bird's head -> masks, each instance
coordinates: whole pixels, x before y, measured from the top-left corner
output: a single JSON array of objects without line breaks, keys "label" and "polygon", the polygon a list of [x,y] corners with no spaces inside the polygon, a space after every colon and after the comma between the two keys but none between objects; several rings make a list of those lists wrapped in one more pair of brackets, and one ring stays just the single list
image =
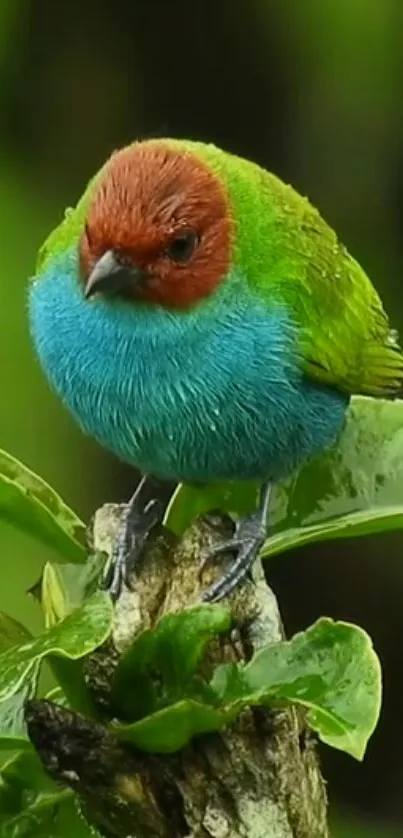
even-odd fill
[{"label": "bird's head", "polygon": [[98,178],[88,210],[79,245],[81,279],[85,297],[89,300],[98,295],[120,297],[131,304],[141,301],[176,308],[189,308],[202,298],[212,294],[229,270],[232,228],[227,198],[220,179],[205,162],[183,147],[160,140],[136,143],[112,155]]}]

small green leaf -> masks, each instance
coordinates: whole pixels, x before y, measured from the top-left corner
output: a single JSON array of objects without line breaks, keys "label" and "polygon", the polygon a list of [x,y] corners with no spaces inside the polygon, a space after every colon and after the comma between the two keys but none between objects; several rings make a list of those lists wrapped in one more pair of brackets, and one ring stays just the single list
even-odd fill
[{"label": "small green leaf", "polygon": [[35,538],[41,543],[54,550],[59,554],[61,559],[73,562],[81,562],[85,561],[84,536],[85,532],[83,523],[50,486],[25,466],[3,450],[0,450],[0,519]]},{"label": "small green leaf", "polygon": [[68,606],[68,601],[62,578],[58,572],[59,566],[53,563],[47,562],[44,567],[43,571],[41,589],[41,602],[44,615],[46,629],[49,628],[63,620],[71,610]]},{"label": "small green leaf", "polygon": [[305,631],[296,635],[290,640],[269,646],[259,651],[248,665],[228,664],[218,667],[211,684],[222,704],[232,706],[238,704],[273,704],[286,702],[299,704],[307,708],[309,724],[327,744],[344,751],[358,759],[363,759],[367,743],[375,728],[379,716],[381,703],[381,672],[379,660],[365,631],[354,625],[322,618]]},{"label": "small green leaf", "polygon": [[170,753],[181,749],[195,736],[221,729],[236,716],[236,711],[222,710],[189,699],[185,699],[174,704],[132,724],[124,725],[114,723],[111,728],[118,738],[131,743],[140,749],[152,753]]},{"label": "small green leaf", "polygon": [[99,592],[70,614],[64,620],[42,634],[23,643],[7,649],[0,654],[0,701],[3,701],[16,693],[30,674],[37,661],[41,661],[45,656],[54,656],[76,660],[87,655],[102,644],[108,637],[112,628],[113,612],[113,607],[109,597],[105,592]]},{"label": "small green leaf", "polygon": [[100,554],[92,553],[88,557],[86,562],[82,565],[45,563],[43,572],[39,597],[45,618],[45,625],[49,627],[59,622],[86,599],[97,591],[99,578],[106,559]]},{"label": "small green leaf", "polygon": [[192,683],[199,663],[209,641],[218,634],[229,630],[231,623],[230,613],[219,605],[200,605],[184,609],[181,613],[166,614],[153,629],[148,629],[139,634],[117,668],[112,687],[112,694],[115,705],[125,717],[131,720],[145,715],[188,694],[190,688],[193,695],[203,690],[200,679]]}]

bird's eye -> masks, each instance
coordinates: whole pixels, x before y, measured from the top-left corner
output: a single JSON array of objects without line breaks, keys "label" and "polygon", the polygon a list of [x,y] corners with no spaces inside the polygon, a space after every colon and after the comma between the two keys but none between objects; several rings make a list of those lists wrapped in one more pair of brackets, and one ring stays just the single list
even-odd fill
[{"label": "bird's eye", "polygon": [[166,250],[167,254],[172,261],[179,263],[185,263],[189,261],[193,254],[199,240],[198,234],[194,231],[186,231],[174,237],[171,241]]}]

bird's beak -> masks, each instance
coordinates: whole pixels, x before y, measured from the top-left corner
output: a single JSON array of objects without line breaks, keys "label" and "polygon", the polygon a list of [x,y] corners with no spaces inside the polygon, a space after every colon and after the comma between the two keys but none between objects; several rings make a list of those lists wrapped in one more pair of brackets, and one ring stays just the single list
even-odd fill
[{"label": "bird's beak", "polygon": [[147,272],[135,264],[127,265],[120,262],[118,257],[113,250],[107,250],[95,264],[87,280],[84,291],[85,298],[88,299],[96,293],[101,292],[108,294],[117,295],[122,291],[139,287],[143,287],[148,276]]}]

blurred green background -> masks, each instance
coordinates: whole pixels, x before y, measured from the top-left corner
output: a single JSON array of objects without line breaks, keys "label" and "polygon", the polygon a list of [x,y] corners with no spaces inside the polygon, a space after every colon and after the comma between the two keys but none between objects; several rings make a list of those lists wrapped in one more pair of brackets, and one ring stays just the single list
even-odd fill
[{"label": "blurred green background", "polygon": [[[137,136],[170,135],[210,140],[238,154],[255,159],[311,198],[376,283],[397,327],[403,330],[403,3],[399,0],[231,0],[106,0],[57,3],[47,0],[0,0],[0,368],[1,375],[0,444],[46,478],[85,519],[102,501],[128,497],[135,475],[82,436],[48,388],[31,350],[26,317],[26,282],[34,266],[35,252],[49,229],[59,221],[65,207],[75,202],[89,176],[112,150]],[[279,598],[289,633],[303,627],[322,614],[358,622],[370,632],[384,665],[385,695],[382,718],[362,766],[343,754],[322,749],[324,774],[328,778],[336,838],[391,838],[403,834],[403,678],[402,674],[403,596],[402,535],[311,547],[294,554],[279,556],[267,570]],[[35,628],[41,618],[25,590],[36,580],[45,556],[34,544],[1,526],[0,607]]]}]

